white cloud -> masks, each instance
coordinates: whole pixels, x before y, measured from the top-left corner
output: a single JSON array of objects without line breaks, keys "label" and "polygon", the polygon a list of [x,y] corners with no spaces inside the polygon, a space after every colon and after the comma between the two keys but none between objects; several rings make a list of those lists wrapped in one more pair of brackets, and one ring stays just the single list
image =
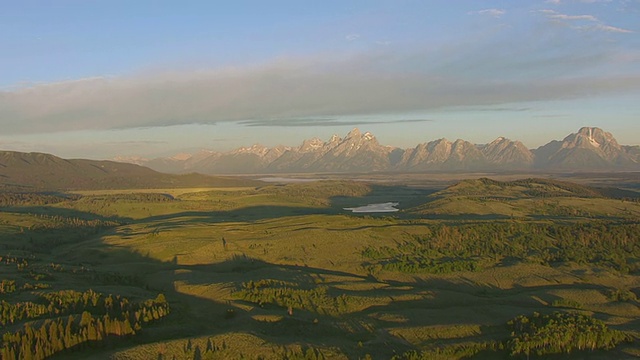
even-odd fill
[{"label": "white cloud", "polygon": [[564,20],[572,21],[575,20],[583,20],[597,22],[598,20],[595,16],[589,15],[576,15],[556,14],[555,14],[547,16],[551,19]]},{"label": "white cloud", "polygon": [[500,17],[506,13],[506,10],[502,9],[490,8],[492,9],[484,9],[482,10],[469,12],[468,14],[472,14],[485,15],[495,17]]},{"label": "white cloud", "polygon": [[354,41],[360,38],[361,37],[360,34],[353,33],[345,36],[345,39],[348,41]]},{"label": "white cloud", "polygon": [[633,33],[633,31],[626,29],[621,28],[602,24],[597,24],[599,25],[594,26],[594,29],[606,32],[621,33]]},{"label": "white cloud", "polygon": [[[608,3],[612,1],[613,0],[574,0],[572,1],[583,3]],[[561,0],[545,0],[545,3],[553,4],[555,5],[559,5],[563,3],[563,1]]]},{"label": "white cloud", "polygon": [[[222,122],[268,119],[314,118],[421,111],[453,106],[472,106],[561,99],[640,90],[640,72],[619,72],[621,51],[613,44],[575,43],[576,38],[554,39],[553,45],[547,43],[548,36],[532,33],[525,38],[481,41],[474,39],[444,48],[427,48],[401,52],[395,47],[379,46],[350,58],[337,59],[320,56],[284,59],[250,67],[237,67],[200,71],[165,72],[126,77],[94,78],[58,83],[36,85],[15,90],[0,91],[0,127],[4,135],[80,130],[120,129],[190,124],[214,124]],[[598,69],[598,75],[587,76],[593,69]],[[612,28],[597,31],[617,31]],[[593,41],[586,37],[581,41]]]},{"label": "white cloud", "polygon": [[[556,11],[547,9],[536,11],[542,14],[547,18],[551,20],[566,24],[570,26],[573,29],[584,31],[597,31],[613,33],[633,33],[633,31],[605,24],[596,17],[592,15],[571,15],[559,13]],[[570,25],[571,23],[578,21],[585,21],[595,23],[594,25],[578,26]]]}]

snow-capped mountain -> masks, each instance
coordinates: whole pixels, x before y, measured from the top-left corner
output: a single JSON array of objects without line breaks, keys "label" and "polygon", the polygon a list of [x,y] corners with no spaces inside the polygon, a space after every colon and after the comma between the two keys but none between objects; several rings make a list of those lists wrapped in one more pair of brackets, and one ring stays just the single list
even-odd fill
[{"label": "snow-capped mountain", "polygon": [[594,127],[585,127],[559,141],[555,140],[534,150],[529,150],[522,142],[500,137],[487,144],[476,144],[460,139],[453,142],[443,139],[422,143],[413,148],[404,149],[381,145],[373,134],[354,129],[343,138],[335,134],[326,141],[316,138],[304,140],[297,148],[280,145],[270,148],[257,144],[223,153],[204,150],[193,155],[181,154],[172,157],[149,160],[138,158],[120,158],[126,162],[134,162],[162,172],[184,173],[193,172],[212,174],[282,173],[355,172],[395,171],[402,172],[453,171],[547,170],[589,171],[594,170],[640,170],[640,146],[621,146],[610,133]]},{"label": "snow-capped mountain", "polygon": [[606,169],[618,167],[625,168],[625,167],[632,168],[638,166],[638,158],[633,156],[633,147],[626,149],[619,145],[611,133],[606,132],[601,129],[593,127],[583,127],[576,133],[570,134],[561,141],[553,141],[533,151],[536,158],[536,167],[540,168],[561,169]]}]

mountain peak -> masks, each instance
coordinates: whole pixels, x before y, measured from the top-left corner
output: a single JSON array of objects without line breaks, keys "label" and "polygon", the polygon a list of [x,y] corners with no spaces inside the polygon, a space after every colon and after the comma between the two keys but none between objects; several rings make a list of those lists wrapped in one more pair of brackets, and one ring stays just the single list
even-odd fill
[{"label": "mountain peak", "polygon": [[582,127],[576,134],[572,134],[564,138],[565,146],[574,147],[591,147],[595,148],[610,147],[620,148],[613,136],[613,135],[597,127]]},{"label": "mountain peak", "polygon": [[338,142],[342,140],[338,135],[334,134],[335,135],[332,135],[329,141],[329,143],[334,143]]},{"label": "mountain peak", "polygon": [[463,139],[452,141],[443,138],[420,144],[413,148],[404,149],[380,145],[373,134],[354,128],[343,138],[335,134],[326,143],[316,137],[306,140],[298,147],[277,146],[271,149],[258,144],[225,153],[207,153],[197,154],[182,161],[177,157],[144,162],[155,169],[176,172],[194,171],[212,174],[227,173],[294,172],[355,172],[378,171],[452,171],[554,169],[588,170],[593,169],[609,169],[632,170],[640,169],[640,147],[620,146],[611,134],[595,127],[584,127],[560,140],[555,140],[532,151],[519,141],[500,136],[488,144],[474,144]]},{"label": "mountain peak", "polygon": [[613,135],[597,127],[582,127],[575,133],[570,134],[561,141],[553,141],[535,150],[534,152],[538,166],[568,169],[592,169],[621,168],[629,166],[633,167],[638,165],[638,162],[619,145]]},{"label": "mountain peak", "polygon": [[306,152],[313,151],[320,148],[324,145],[323,141],[316,137],[313,137],[315,138],[304,140],[303,142],[299,149],[301,150],[299,151]]},{"label": "mountain peak", "polygon": [[580,134],[588,136],[594,136],[597,134],[605,134],[605,132],[601,129],[597,127],[583,127],[578,130],[578,134]]},{"label": "mountain peak", "polygon": [[251,154],[260,155],[264,155],[270,150],[265,146],[258,143],[254,144],[250,147],[242,147],[232,152],[232,153],[239,154]]},{"label": "mountain peak", "polygon": [[363,138],[366,140],[374,140],[375,138],[375,136],[369,132],[365,132],[363,135]]},{"label": "mountain peak", "polygon": [[358,128],[354,128],[347,134],[346,138],[360,137],[361,135],[361,133],[359,129]]}]

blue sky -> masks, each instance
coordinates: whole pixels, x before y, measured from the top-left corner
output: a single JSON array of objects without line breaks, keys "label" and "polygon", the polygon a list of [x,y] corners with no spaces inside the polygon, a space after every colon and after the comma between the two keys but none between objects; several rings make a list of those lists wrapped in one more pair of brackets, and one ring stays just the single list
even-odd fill
[{"label": "blue sky", "polygon": [[597,126],[613,133],[621,144],[640,144],[640,0],[424,1],[155,1],[26,0],[3,2],[0,10],[0,149],[50,152],[63,157],[105,158],[136,155],[150,157],[208,149],[223,151],[255,143],[296,146],[305,138],[346,134],[353,126],[374,133],[382,144],[406,147],[444,137],[486,144],[500,135],[523,141],[530,149],[563,137],[583,126]]}]

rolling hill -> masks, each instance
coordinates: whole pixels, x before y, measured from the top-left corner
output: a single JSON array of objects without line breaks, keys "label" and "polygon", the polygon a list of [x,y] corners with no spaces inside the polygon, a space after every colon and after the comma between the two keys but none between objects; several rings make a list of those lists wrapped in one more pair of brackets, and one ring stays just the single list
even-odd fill
[{"label": "rolling hill", "polygon": [[38,153],[26,153],[10,151],[0,151],[0,189],[23,191],[110,189],[145,188],[211,187],[244,186],[254,186],[260,182],[243,179],[224,177],[215,177],[198,174],[173,175],[160,173],[142,166],[110,161],[101,161],[77,159],[63,159],[50,154]]},{"label": "rolling hill", "polygon": [[464,180],[435,193],[429,196],[429,201],[415,208],[407,209],[408,213],[431,216],[453,216],[466,215],[474,217],[490,216],[494,218],[517,218],[526,217],[535,218],[564,217],[568,216],[593,219],[606,216],[616,216],[624,218],[637,218],[640,214],[638,204],[639,192],[614,188],[597,188],[559,180],[533,178],[511,181],[498,181],[486,178],[470,180]]}]

